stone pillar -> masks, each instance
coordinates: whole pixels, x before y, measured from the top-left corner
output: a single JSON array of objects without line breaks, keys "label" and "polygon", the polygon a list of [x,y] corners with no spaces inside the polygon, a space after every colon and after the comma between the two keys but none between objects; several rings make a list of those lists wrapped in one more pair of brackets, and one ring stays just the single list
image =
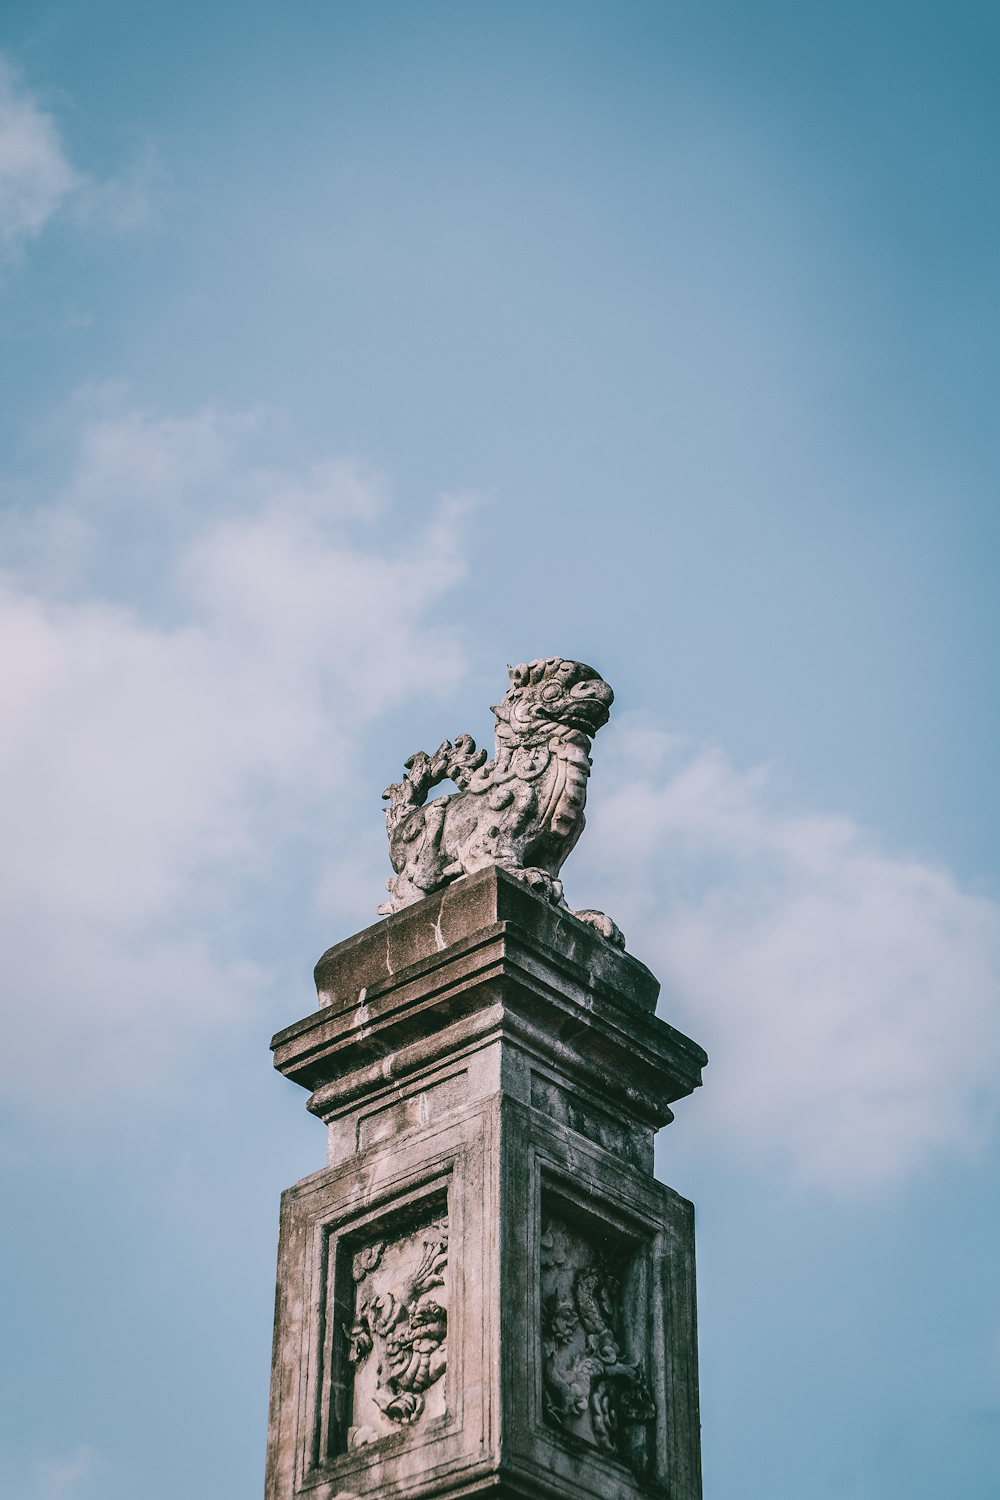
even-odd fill
[{"label": "stone pillar", "polygon": [[329,1165],[286,1190],[282,1202],[266,1491],[267,1500],[493,1495],[624,1500],[651,1494],[682,1500],[701,1497],[692,1204],[652,1178],[654,1132],[673,1118],[668,1105],[698,1087],[706,1053],[654,1014],[659,985],[647,967],[495,866],[458,881],[328,950],[315,969],[320,1009],[275,1036],[275,1067],[311,1092],[307,1107],[329,1126]]}]

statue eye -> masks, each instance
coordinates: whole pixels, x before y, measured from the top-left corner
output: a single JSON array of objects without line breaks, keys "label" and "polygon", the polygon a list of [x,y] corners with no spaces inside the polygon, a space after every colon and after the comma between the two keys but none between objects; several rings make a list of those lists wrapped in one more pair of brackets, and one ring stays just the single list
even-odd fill
[{"label": "statue eye", "polygon": [[562,696],[563,688],[558,684],[554,683],[550,683],[542,689],[540,696],[545,701],[551,701],[558,697]]}]

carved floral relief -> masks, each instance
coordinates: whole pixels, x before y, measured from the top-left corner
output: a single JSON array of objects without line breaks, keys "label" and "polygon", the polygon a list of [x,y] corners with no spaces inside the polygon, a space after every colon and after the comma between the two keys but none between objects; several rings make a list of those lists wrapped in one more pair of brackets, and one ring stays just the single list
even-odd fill
[{"label": "carved floral relief", "polygon": [[429,1226],[387,1243],[381,1240],[359,1251],[353,1258],[352,1274],[356,1289],[354,1322],[342,1328],[348,1359],[354,1371],[353,1425],[349,1429],[349,1447],[364,1445],[445,1411],[445,1373],[447,1365],[447,1303],[448,1221],[446,1217]]},{"label": "carved floral relief", "polygon": [[544,1220],[540,1248],[542,1363],[544,1416],[549,1423],[631,1463],[637,1447],[634,1425],[652,1422],[656,1414],[641,1362],[630,1362],[622,1353],[623,1342],[642,1347],[644,1330],[622,1328],[619,1273],[614,1262],[575,1230],[556,1218]]}]

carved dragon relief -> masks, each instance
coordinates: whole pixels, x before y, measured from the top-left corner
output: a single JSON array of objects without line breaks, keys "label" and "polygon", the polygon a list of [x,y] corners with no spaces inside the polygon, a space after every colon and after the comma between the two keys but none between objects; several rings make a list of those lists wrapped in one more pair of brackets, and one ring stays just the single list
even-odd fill
[{"label": "carved dragon relief", "polygon": [[[355,1368],[355,1424],[349,1431],[349,1446],[357,1447],[377,1440],[391,1431],[417,1423],[426,1410],[429,1390],[441,1381],[447,1366],[447,1297],[445,1291],[448,1254],[447,1218],[391,1244],[380,1241],[354,1255],[352,1274],[357,1287],[355,1317],[351,1327],[341,1327],[348,1346],[348,1361]],[[366,1408],[369,1397],[378,1411]]]},{"label": "carved dragon relief", "polygon": [[589,1243],[555,1218],[544,1224],[540,1250],[543,1407],[546,1421],[632,1464],[642,1447],[633,1438],[623,1443],[624,1429],[654,1421],[656,1413],[642,1364],[624,1359],[620,1345],[619,1277],[613,1264],[600,1257]]},{"label": "carved dragon relief", "polygon": [[[378,908],[380,916],[394,913],[461,877],[492,865],[500,866],[558,906],[568,910],[558,872],[582,834],[592,738],[608,720],[614,692],[592,667],[555,656],[508,668],[511,687],[495,708],[495,754],[491,761],[467,733],[443,743],[431,757],[419,750],[405,762],[406,775],[384,791],[391,860],[396,874],[385,883],[390,899]],[[618,947],[626,946],[619,928],[602,912],[587,910],[573,913]],[[460,792],[425,802],[429,790],[447,779],[458,785]]]}]

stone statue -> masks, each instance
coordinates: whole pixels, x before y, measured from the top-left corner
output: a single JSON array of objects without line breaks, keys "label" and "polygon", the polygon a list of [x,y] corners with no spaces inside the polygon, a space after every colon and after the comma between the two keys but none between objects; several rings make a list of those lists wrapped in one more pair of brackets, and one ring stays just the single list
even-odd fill
[{"label": "stone statue", "polygon": [[[443,743],[431,757],[419,750],[405,762],[406,776],[384,792],[391,861],[396,874],[385,883],[391,898],[377,909],[380,915],[395,913],[463,876],[495,864],[524,881],[538,894],[568,911],[558,873],[583,831],[592,736],[607,722],[614,692],[592,667],[554,656],[509,668],[510,686],[501,703],[492,709],[495,716],[495,755],[491,761],[467,733]],[[626,941],[617,926],[603,913],[589,910],[572,913],[622,949]],[[450,778],[460,792],[425,802],[429,789]]]}]

